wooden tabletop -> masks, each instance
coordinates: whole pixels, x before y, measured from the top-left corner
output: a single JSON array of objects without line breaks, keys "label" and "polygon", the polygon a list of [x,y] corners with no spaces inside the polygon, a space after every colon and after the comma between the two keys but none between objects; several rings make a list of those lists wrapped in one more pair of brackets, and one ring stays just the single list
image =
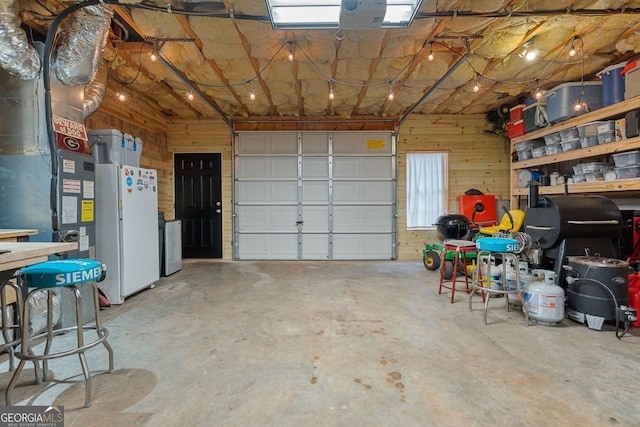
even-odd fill
[{"label": "wooden tabletop", "polygon": [[0,240],[6,239],[15,241],[18,237],[26,237],[26,236],[38,234],[38,229],[0,229]]},{"label": "wooden tabletop", "polygon": [[7,249],[11,252],[0,253],[0,271],[10,270],[46,261],[51,254],[65,252],[78,249],[78,242],[4,242],[0,241],[0,252]]}]

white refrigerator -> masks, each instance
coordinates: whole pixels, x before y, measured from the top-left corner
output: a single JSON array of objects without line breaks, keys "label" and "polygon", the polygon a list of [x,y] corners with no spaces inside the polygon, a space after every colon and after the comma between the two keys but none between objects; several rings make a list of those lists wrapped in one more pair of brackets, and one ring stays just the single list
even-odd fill
[{"label": "white refrigerator", "polygon": [[157,173],[155,170],[115,164],[96,164],[95,192],[96,252],[96,259],[107,266],[106,279],[99,284],[112,304],[122,304],[127,297],[151,285],[159,279],[159,262],[158,191]]}]

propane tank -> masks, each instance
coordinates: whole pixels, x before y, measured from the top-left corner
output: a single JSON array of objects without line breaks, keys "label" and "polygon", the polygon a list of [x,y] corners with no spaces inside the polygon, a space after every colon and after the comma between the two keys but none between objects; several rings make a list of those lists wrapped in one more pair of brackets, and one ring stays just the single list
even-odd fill
[{"label": "propane tank", "polygon": [[555,284],[555,271],[535,269],[532,272],[533,279],[526,284],[524,288],[524,300],[527,306],[530,318],[535,321],[544,325],[554,325],[561,321],[564,317],[564,293],[563,289]]},{"label": "propane tank", "polygon": [[502,274],[502,266],[495,266],[495,262],[492,258],[489,268],[489,288],[495,290],[502,290],[502,280],[501,282]]},{"label": "propane tank", "polygon": [[[525,285],[532,280],[532,276],[529,272],[528,267],[528,263],[525,261],[519,261],[518,265],[518,269],[520,284],[519,288],[521,293]],[[511,262],[507,265],[506,282],[506,291],[513,291],[517,289],[516,282],[516,270]],[[517,306],[521,306],[520,300],[516,294],[508,294],[509,303]]]}]

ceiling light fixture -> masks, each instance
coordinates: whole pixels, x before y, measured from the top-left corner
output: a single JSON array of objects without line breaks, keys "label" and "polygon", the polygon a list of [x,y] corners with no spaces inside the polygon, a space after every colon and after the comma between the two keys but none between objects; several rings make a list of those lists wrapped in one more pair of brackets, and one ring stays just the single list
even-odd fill
[{"label": "ceiling light fixture", "polygon": [[389,83],[389,89],[388,100],[390,101],[394,100],[394,94],[391,80]]},{"label": "ceiling light fixture", "polygon": [[366,28],[405,28],[410,26],[423,0],[386,0],[386,7],[383,16],[370,16],[370,20],[365,18],[369,15],[379,11],[372,9],[372,2],[364,2],[346,3],[346,0],[266,0],[268,12],[273,29],[336,29],[341,28],[341,13],[345,11],[352,14],[359,20],[366,20],[375,23],[376,27],[370,26]]},{"label": "ceiling light fixture", "polygon": [[126,96],[123,90],[117,94],[118,100],[122,102],[126,101]]},{"label": "ceiling light fixture", "polygon": [[190,90],[187,94],[187,98],[189,101],[193,101],[194,99],[194,95]]},{"label": "ceiling light fixture", "polygon": [[434,60],[433,47],[433,42],[430,42],[429,45],[430,45],[430,49],[428,57],[429,62]]},{"label": "ceiling light fixture", "polygon": [[475,93],[479,92],[480,88],[479,80],[478,79],[479,75],[478,75],[475,81],[473,88],[473,92]]},{"label": "ceiling light fixture", "polygon": [[329,99],[332,100],[336,97],[335,96],[333,86],[333,82],[330,82],[330,86]]}]

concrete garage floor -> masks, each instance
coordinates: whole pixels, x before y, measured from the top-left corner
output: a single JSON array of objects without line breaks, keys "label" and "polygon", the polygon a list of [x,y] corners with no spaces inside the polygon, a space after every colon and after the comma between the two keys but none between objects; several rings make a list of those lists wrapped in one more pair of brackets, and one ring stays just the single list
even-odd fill
[{"label": "concrete garage floor", "polygon": [[[532,325],[525,328],[521,311],[506,311],[501,300],[491,301],[488,326],[483,324],[480,297],[476,296],[473,313],[468,310],[466,294],[460,293],[452,305],[447,294],[437,295],[437,273],[426,270],[421,262],[244,262],[185,260],[183,270],[102,313],[115,351],[115,372],[106,375],[107,353],[100,345],[87,353],[93,376],[93,407],[84,409],[84,383],[76,356],[49,363],[55,381],[35,387],[32,366],[27,366],[14,393],[17,405],[64,405],[66,426],[522,426],[640,426],[638,403],[640,388],[640,328],[618,341],[611,326],[600,332],[568,320],[555,327]],[[10,378],[5,356],[0,377],[0,386],[3,390]]]}]

